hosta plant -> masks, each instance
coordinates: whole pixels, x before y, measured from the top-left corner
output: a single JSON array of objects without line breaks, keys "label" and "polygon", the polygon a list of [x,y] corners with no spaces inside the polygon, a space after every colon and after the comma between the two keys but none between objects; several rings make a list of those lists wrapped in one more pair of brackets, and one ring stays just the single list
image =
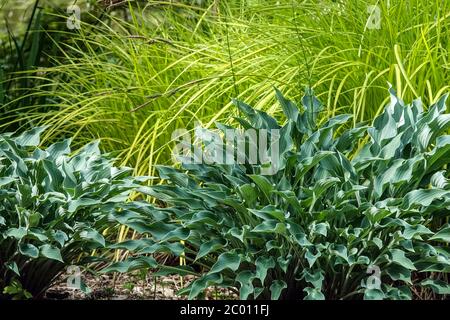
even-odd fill
[{"label": "hosta plant", "polygon": [[[424,111],[419,99],[406,106],[390,88],[391,101],[371,126],[349,127],[350,115],[338,115],[323,123],[316,122],[323,106],[308,89],[300,107],[283,97],[280,92],[276,93],[286,118],[282,124],[265,113],[254,109],[244,103],[235,101],[243,117],[236,120],[246,129],[280,129],[277,167],[273,175],[262,175],[264,165],[250,163],[236,164],[198,163],[184,164],[181,169],[160,166],[159,173],[165,183],[140,190],[158,199],[156,206],[134,208],[121,222],[144,234],[146,238],[119,243],[114,246],[143,254],[165,251],[182,257],[188,264],[179,272],[196,274],[197,278],[181,293],[188,293],[190,298],[198,297],[210,286],[238,288],[241,299],[411,299],[424,290],[437,296],[450,294],[446,272],[450,271],[450,227],[447,223],[450,211],[450,183],[446,164],[450,161],[450,136],[444,134],[450,123],[450,115],[446,113],[445,96]],[[111,266],[105,271],[129,271],[139,266],[140,255]],[[227,126],[217,125],[226,134]]]},{"label": "hosta plant", "polygon": [[45,148],[38,147],[40,134],[45,128],[39,127],[18,136],[10,134],[0,135],[0,298],[16,297],[21,298],[40,297],[58,275],[69,265],[81,265],[82,261],[93,249],[105,247],[105,240],[101,232],[112,225],[108,220],[107,215],[118,210],[136,184],[127,168],[120,169],[113,166],[111,160],[100,153],[98,147],[98,142],[91,143],[75,153],[70,152],[70,138]]}]

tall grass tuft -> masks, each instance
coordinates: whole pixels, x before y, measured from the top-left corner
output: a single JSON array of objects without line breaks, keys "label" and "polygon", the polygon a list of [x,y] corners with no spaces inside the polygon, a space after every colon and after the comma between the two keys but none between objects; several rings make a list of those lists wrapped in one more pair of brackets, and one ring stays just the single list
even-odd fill
[{"label": "tall grass tuft", "polygon": [[[219,1],[204,1],[202,6],[184,2],[149,1],[147,5],[130,5],[128,16],[119,18],[111,14],[95,25],[84,24],[71,44],[61,45],[56,67],[44,69],[33,77],[44,77],[48,82],[35,88],[31,95],[45,101],[38,105],[20,104],[20,117],[3,115],[2,124],[26,119],[29,123],[51,125],[44,139],[51,140],[58,136],[73,135],[80,145],[93,138],[100,138],[105,149],[116,152],[121,164],[134,166],[136,174],[153,174],[154,164],[170,162],[171,134],[175,128],[192,128],[197,121],[209,126],[215,121],[230,122],[235,114],[229,101],[236,96],[276,116],[280,111],[274,99],[272,87],[276,86],[294,100],[298,100],[305,85],[311,85],[322,101],[326,102],[328,112],[325,117],[342,112],[353,113],[355,122],[368,121],[380,112],[386,102],[384,91],[388,81],[396,87],[401,98],[408,100],[421,96],[428,106],[449,89],[450,0],[392,0],[388,1],[338,0],[277,1],[273,0]],[[379,29],[373,27],[374,9],[368,5],[376,5],[381,18]]]}]

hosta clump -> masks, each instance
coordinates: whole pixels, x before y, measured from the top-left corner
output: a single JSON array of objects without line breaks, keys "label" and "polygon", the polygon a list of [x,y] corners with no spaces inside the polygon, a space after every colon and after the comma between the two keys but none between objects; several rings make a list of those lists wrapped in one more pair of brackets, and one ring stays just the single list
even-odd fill
[{"label": "hosta clump", "polygon": [[[450,188],[446,166],[450,159],[450,136],[443,134],[450,122],[450,115],[445,113],[445,96],[424,112],[419,99],[406,106],[390,88],[391,101],[382,114],[377,117],[371,127],[359,126],[348,128],[349,115],[338,115],[319,125],[318,116],[323,107],[310,90],[306,91],[301,109],[276,91],[287,121],[282,125],[268,115],[241,102],[235,102],[246,119],[237,119],[245,129],[280,129],[279,160],[275,175],[261,175],[261,164],[185,164],[181,170],[160,166],[159,173],[166,183],[144,190],[160,201],[161,207],[135,210],[135,214],[122,222],[149,236],[148,239],[130,241],[114,246],[149,253],[164,251],[185,256],[188,266],[183,270],[199,276],[185,291],[192,298],[197,297],[209,286],[238,287],[241,298],[366,299],[412,299],[414,288],[424,287],[438,295],[450,293],[450,287],[445,280],[450,266],[450,226],[444,223],[449,216]],[[112,266],[109,270],[126,271],[137,261],[133,260]],[[219,125],[225,133],[227,127]]]},{"label": "hosta clump", "polygon": [[34,296],[38,298],[67,265],[80,264],[84,253],[89,253],[92,249],[104,247],[106,242],[100,231],[112,225],[106,216],[117,211],[120,204],[126,200],[130,191],[136,186],[128,168],[120,169],[114,167],[111,160],[100,154],[97,142],[90,143],[72,155],[70,148],[70,139],[56,143],[44,149],[38,147],[40,133],[45,129],[40,127],[16,136],[9,134],[0,135],[0,297],[6,298],[11,295],[20,298]]}]

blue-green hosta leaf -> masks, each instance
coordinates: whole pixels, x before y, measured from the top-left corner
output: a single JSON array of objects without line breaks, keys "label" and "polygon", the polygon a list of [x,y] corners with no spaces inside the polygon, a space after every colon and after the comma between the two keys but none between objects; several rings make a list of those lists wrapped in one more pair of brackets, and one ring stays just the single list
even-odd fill
[{"label": "blue-green hosta leaf", "polygon": [[436,145],[434,149],[430,152],[425,154],[426,160],[427,158],[427,163],[426,172],[432,172],[440,168],[445,164],[449,163],[450,147],[450,135],[438,136],[436,140]]},{"label": "blue-green hosta leaf", "polygon": [[307,287],[302,290],[307,294],[304,298],[304,300],[325,300],[325,297],[319,288],[313,288]]},{"label": "blue-green hosta leaf", "polygon": [[368,266],[371,265],[371,261],[368,256],[361,255],[356,258],[355,259],[355,255],[350,255],[348,259],[348,262],[350,266],[355,265],[364,265]]},{"label": "blue-green hosta leaf", "polygon": [[248,207],[252,207],[252,206],[258,198],[258,193],[256,189],[252,185],[248,184],[245,184],[238,187],[238,188],[243,199]]},{"label": "blue-green hosta leaf", "polygon": [[210,273],[216,273],[220,272],[225,269],[229,269],[233,271],[236,271],[239,267],[241,263],[241,257],[239,254],[232,252],[225,252],[227,253],[222,253],[218,258],[216,262],[212,267],[210,271]]},{"label": "blue-green hosta leaf", "polygon": [[[293,142],[292,138],[293,124],[292,122],[288,122],[279,130],[278,134],[272,133],[270,141],[267,142],[270,147],[266,149],[271,152],[266,154],[269,157],[265,163],[269,164],[273,167],[274,173],[278,172],[280,170],[285,168],[285,160],[284,155],[289,151],[293,150]],[[278,139],[278,150],[276,149],[274,144]]]},{"label": "blue-green hosta leaf", "polygon": [[63,180],[63,186],[68,194],[70,194],[72,197],[75,196],[75,190],[78,185],[77,180],[77,179],[74,174],[73,169],[66,161],[67,160],[63,160],[61,167],[64,179]]},{"label": "blue-green hosta leaf", "polygon": [[42,242],[48,241],[49,238],[48,237],[42,229],[32,228],[34,229],[30,229],[27,234],[27,238],[38,240]]},{"label": "blue-green hosta leaf", "polygon": [[79,237],[82,239],[86,239],[87,240],[92,241],[98,244],[102,247],[106,246],[105,245],[105,240],[103,236],[97,231],[91,228],[86,228],[79,233]]},{"label": "blue-green hosta leaf", "polygon": [[56,143],[47,148],[46,151],[49,155],[49,159],[54,160],[56,160],[61,157],[68,155],[71,151],[70,147],[71,141],[73,139],[66,139],[64,140]]},{"label": "blue-green hosta leaf", "polygon": [[245,214],[247,213],[247,209],[246,208],[242,203],[241,201],[236,201],[235,199],[229,198],[227,198],[223,200],[223,204],[227,205],[231,207],[237,211],[237,212]]},{"label": "blue-green hosta leaf", "polygon": [[267,220],[265,221],[264,221],[253,229],[250,231],[257,233],[275,233],[282,234],[282,235],[286,234],[286,225],[276,220]]},{"label": "blue-green hosta leaf", "polygon": [[[130,223],[136,222],[134,223],[140,222],[141,216],[141,215],[133,211],[129,210],[122,210],[124,211],[110,213],[110,216],[109,216],[111,220],[114,220],[122,224],[128,225]],[[147,232],[145,230],[141,231],[142,230],[135,230],[138,232],[143,233]],[[139,225],[138,227],[139,229],[143,229],[144,228],[139,228]],[[161,223],[163,222],[159,222],[157,223]]]},{"label": "blue-green hosta leaf", "polygon": [[289,228],[288,229],[291,235],[297,244],[298,244],[303,247],[311,246],[312,244],[307,238],[306,234],[304,233],[298,225],[291,223],[288,224]]},{"label": "blue-green hosta leaf", "polygon": [[330,253],[336,256],[341,258],[348,263],[349,259],[348,258],[348,248],[343,245],[334,245],[333,245],[331,250],[330,248]]},{"label": "blue-green hosta leaf", "polygon": [[69,239],[66,233],[60,230],[56,230],[56,231],[51,232],[51,236],[53,239],[54,240],[58,242],[61,247],[65,246],[64,245]]},{"label": "blue-green hosta leaf", "polygon": [[450,191],[441,189],[421,189],[417,190],[414,190],[408,193],[404,198],[402,206],[405,209],[409,209],[415,205],[426,207],[430,205],[434,200],[437,200],[445,196],[450,196]]},{"label": "blue-green hosta leaf", "polygon": [[32,186],[25,184],[19,184],[18,187],[19,191],[18,196],[19,202],[19,206],[23,208],[26,208],[32,205],[33,201],[36,199],[36,196]]},{"label": "blue-green hosta leaf", "polygon": [[377,249],[382,249],[383,245],[383,243],[381,239],[377,237],[375,237],[371,239],[371,243],[372,242],[379,248]]},{"label": "blue-green hosta leaf", "polygon": [[320,292],[321,291],[324,278],[323,272],[320,270],[319,269],[315,271],[312,273],[309,272],[305,269],[303,273],[303,277],[305,281],[313,285],[313,287],[319,291]]},{"label": "blue-green hosta leaf", "polygon": [[256,288],[255,286],[253,295],[254,299],[257,299],[261,294],[262,293],[264,292],[265,288],[257,287]]},{"label": "blue-green hosta leaf", "polygon": [[246,236],[251,227],[247,225],[244,225],[242,228],[234,227],[230,229],[227,233],[228,236],[228,234],[238,239],[243,243],[247,242],[246,241]]},{"label": "blue-green hosta leaf", "polygon": [[296,122],[299,114],[299,110],[297,106],[291,101],[285,98],[281,92],[277,89],[275,87],[276,96],[278,100],[279,101],[284,113],[288,120],[295,122]]},{"label": "blue-green hosta leaf", "polygon": [[271,300],[278,300],[283,290],[287,288],[287,284],[284,281],[280,280],[276,280],[274,281],[273,281],[270,287],[271,296]]},{"label": "blue-green hosta leaf", "polygon": [[168,253],[178,257],[184,254],[185,247],[180,243],[182,242],[166,242],[162,243],[156,243],[149,245],[144,246],[135,253],[138,254],[145,254],[164,253]]},{"label": "blue-green hosta leaf", "polygon": [[270,202],[271,197],[270,196],[270,195],[274,188],[274,187],[266,177],[257,175],[248,175],[259,188],[263,193]]},{"label": "blue-green hosta leaf", "polygon": [[16,181],[17,179],[13,177],[0,177],[0,187],[3,187],[11,183]]},{"label": "blue-green hosta leaf", "polygon": [[369,128],[367,131],[371,136],[376,144],[380,146],[384,145],[388,141],[393,138],[397,135],[397,123],[390,113],[386,110],[374,120],[373,128]]},{"label": "blue-green hosta leaf", "polygon": [[206,242],[201,245],[198,252],[196,257],[195,260],[197,260],[213,252],[226,246],[227,242],[226,240],[217,238]]},{"label": "blue-green hosta leaf", "polygon": [[419,265],[424,262],[430,263],[439,264],[442,266],[450,266],[450,255],[447,248],[445,247],[433,247],[433,250],[418,250],[416,245],[416,251],[418,251],[422,253],[422,259],[418,260]]},{"label": "blue-green hosta leaf", "polygon": [[[332,129],[329,133],[333,133],[335,129],[342,125],[347,123],[349,120],[353,118],[353,115],[349,114],[342,114],[332,117],[323,124],[318,131],[322,134],[319,134],[323,137],[322,135],[326,132],[326,135],[328,135],[328,129]],[[323,145],[323,144],[319,142],[319,145]]]},{"label": "blue-green hosta leaf", "polygon": [[72,213],[77,211],[80,208],[97,205],[101,203],[101,201],[97,199],[81,198],[79,199],[72,200],[68,202],[68,212]]},{"label": "blue-green hosta leaf", "polygon": [[401,266],[407,269],[412,270],[416,270],[416,268],[410,259],[405,256],[405,252],[399,249],[392,249],[390,250],[392,261],[392,262]]},{"label": "blue-green hosta leaf", "polygon": [[82,280],[84,279],[80,279],[80,291],[87,295],[90,295],[88,294],[92,293],[92,289],[87,285],[85,281]]},{"label": "blue-green hosta leaf", "polygon": [[417,261],[418,270],[419,268],[421,272],[435,272],[439,273],[443,272],[447,273],[450,272],[450,267],[447,265],[443,265],[445,264],[438,263],[419,261],[418,263]]},{"label": "blue-green hosta leaf", "polygon": [[57,247],[47,244],[40,246],[40,255],[49,259],[56,260],[62,262],[64,262],[61,255],[60,249],[57,248]]},{"label": "blue-green hosta leaf", "polygon": [[421,224],[413,225],[411,225],[407,223],[405,223],[405,228],[402,234],[402,236],[406,239],[412,239],[417,236],[423,235],[432,234],[433,232]]},{"label": "blue-green hosta leaf", "polygon": [[447,295],[450,294],[450,284],[447,283],[441,280],[428,279],[421,282],[420,285],[426,288],[430,288],[437,294]]},{"label": "blue-green hosta leaf", "polygon": [[440,241],[450,243],[450,227],[447,226],[438,231],[435,235],[434,235],[428,240]]},{"label": "blue-green hosta leaf", "polygon": [[20,276],[20,274],[18,266],[16,262],[14,261],[9,262],[5,263],[5,267],[10,270],[14,272],[16,275]]},{"label": "blue-green hosta leaf", "polygon": [[161,239],[160,237],[160,241],[167,241],[180,240],[184,240],[188,239],[190,234],[190,230],[186,228],[180,227],[176,229],[169,232],[164,236]]},{"label": "blue-green hosta leaf", "polygon": [[232,101],[243,113],[249,121],[249,123],[253,128],[258,129],[264,128],[271,129],[275,129],[279,128],[277,121],[271,117],[266,113],[262,111],[254,109],[247,104],[239,100],[233,99]]},{"label": "blue-green hosta leaf", "polygon": [[209,273],[194,281],[190,287],[189,298],[187,299],[191,300],[198,296],[200,293],[210,286],[215,285],[221,284],[223,282],[223,278],[221,274],[217,273],[212,273],[214,274]]},{"label": "blue-green hosta leaf", "polygon": [[[315,179],[317,182],[315,188],[320,183],[322,184],[328,180],[333,181],[336,183],[342,179],[347,182],[351,178],[355,178],[355,170],[352,164],[345,156],[338,152],[330,156],[323,159],[320,163],[320,167],[316,169],[316,174]],[[323,173],[320,176],[319,173]]]},{"label": "blue-green hosta leaf", "polygon": [[156,166],[156,168],[161,178],[164,179],[172,181],[174,183],[179,186],[186,187],[190,186],[194,187],[196,185],[191,180],[189,176],[182,172],[181,172],[174,168],[166,166]]},{"label": "blue-green hosta leaf", "polygon": [[255,263],[256,265],[256,278],[258,278],[264,286],[264,282],[267,275],[267,271],[270,269],[274,268],[276,266],[275,261],[270,255],[270,257],[266,257],[262,256],[257,259]]},{"label": "blue-green hosta leaf", "polygon": [[88,155],[92,156],[92,155],[96,156],[101,154],[99,146],[100,142],[99,140],[95,140],[95,141],[90,142],[85,145],[78,151],[77,155]]},{"label": "blue-green hosta leaf", "polygon": [[386,112],[388,112],[393,115],[394,119],[396,119],[396,121],[400,121],[401,115],[405,108],[405,105],[401,98],[399,98],[395,89],[393,88],[391,83],[388,83],[389,89],[388,89],[390,96],[390,102],[386,107]]},{"label": "blue-green hosta leaf", "polygon": [[239,288],[240,295],[240,299],[242,300],[246,300],[250,294],[254,293],[254,287],[252,282],[255,277],[254,273],[248,270],[246,270],[239,273],[236,278],[236,281],[240,283],[240,290]]},{"label": "blue-green hosta leaf", "polygon": [[341,136],[337,138],[336,149],[340,151],[341,153],[345,153],[352,150],[353,147],[358,141],[361,138],[365,135],[368,128],[367,126],[359,126],[361,127],[352,128],[344,132]]},{"label": "blue-green hosta leaf", "polygon": [[381,209],[374,206],[372,206],[365,212],[366,216],[372,223],[376,223],[387,219],[384,219],[392,215],[392,211],[391,213],[389,210],[381,208]]},{"label": "blue-green hosta leaf", "polygon": [[396,157],[400,153],[404,146],[403,143],[403,134],[405,133],[400,133],[389,141],[385,146],[381,148],[380,153],[380,157],[384,158],[385,159],[391,159]]},{"label": "blue-green hosta leaf", "polygon": [[295,178],[296,182],[297,183],[308,171],[317,166],[317,164],[334,153],[335,152],[327,151],[319,151],[312,156],[304,159],[299,159],[301,160],[299,164],[296,168]]},{"label": "blue-green hosta leaf", "polygon": [[429,146],[432,135],[432,130],[428,124],[424,124],[419,128],[422,130],[416,131],[417,136],[416,137],[417,141],[417,145],[418,145],[421,151],[425,151],[428,147]]},{"label": "blue-green hosta leaf", "polygon": [[[234,117],[234,121],[235,120],[242,126],[244,130],[248,130],[255,129],[254,127],[258,125],[253,126],[250,122],[243,118],[239,117]],[[239,153],[239,150],[238,151]]]},{"label": "blue-green hosta leaf", "polygon": [[395,281],[402,281],[409,284],[412,284],[411,277],[411,271],[407,268],[400,266],[401,265],[391,264],[386,270],[387,276],[388,274],[390,278]]},{"label": "blue-green hosta leaf", "polygon": [[400,245],[406,250],[410,252],[415,253],[415,250],[413,245],[413,241],[410,239],[407,239],[400,241]]},{"label": "blue-green hosta leaf", "polygon": [[411,122],[410,120],[411,125],[415,125],[415,123],[417,120],[420,114],[422,114],[424,110],[423,107],[422,102],[420,98],[413,100],[412,104],[408,110],[411,111],[410,117],[411,115]]},{"label": "blue-green hosta leaf", "polygon": [[115,272],[124,273],[145,268],[155,268],[159,265],[153,257],[145,256],[141,256],[139,257],[135,257],[114,263],[107,267],[101,270],[102,273],[108,273]]},{"label": "blue-green hosta leaf", "polygon": [[36,148],[32,153],[32,159],[37,161],[42,160],[48,157],[48,153],[45,151],[38,148]]},{"label": "blue-green hosta leaf", "polygon": [[281,244],[277,241],[273,240],[271,240],[266,243],[266,248],[267,252],[270,252],[272,250],[279,250],[283,248],[283,244]]},{"label": "blue-green hosta leaf", "polygon": [[250,212],[264,220],[271,220],[275,218],[276,219],[281,222],[284,222],[286,217],[284,212],[278,208],[272,205],[269,205],[260,210],[249,209]]},{"label": "blue-green hosta leaf", "polygon": [[22,243],[19,247],[19,252],[24,255],[33,258],[37,258],[39,255],[39,251],[37,247],[29,243]]},{"label": "blue-green hosta leaf", "polygon": [[444,172],[446,171],[439,171],[432,175],[432,176],[430,180],[430,183],[432,187],[443,189],[447,189],[446,188],[449,184],[449,180],[444,176]]},{"label": "blue-green hosta leaf", "polygon": [[18,240],[20,240],[28,234],[28,233],[27,229],[23,227],[18,227],[20,228],[11,228],[6,231],[5,234],[8,237],[12,237]]},{"label": "blue-green hosta leaf", "polygon": [[409,160],[398,159],[391,163],[381,175],[375,177],[374,182],[374,190],[377,198],[380,197],[388,185],[404,182],[410,181],[413,173],[413,169],[419,164],[420,159],[407,159]]},{"label": "blue-green hosta leaf", "polygon": [[[158,241],[167,236],[168,233],[172,231],[177,229],[178,225],[160,222],[156,222],[149,224],[145,222],[137,220],[136,221],[132,220],[130,223],[127,219],[123,223],[138,232],[144,234],[150,234]],[[117,221],[121,222],[120,220]]]},{"label": "blue-green hosta leaf", "polygon": [[388,289],[386,294],[386,298],[390,300],[412,300],[412,294],[410,289],[406,286],[401,286],[397,288],[395,287],[391,287],[385,286],[389,288]]},{"label": "blue-green hosta leaf", "polygon": [[315,197],[315,199],[319,199],[322,195],[324,195],[327,190],[338,183],[341,180],[339,178],[331,177],[329,178],[321,179],[315,184],[313,188],[313,192]]},{"label": "blue-green hosta leaf", "polygon": [[36,127],[32,129],[21,134],[21,135],[14,139],[16,144],[20,146],[27,147],[29,147],[38,146],[40,142],[40,136],[43,131],[47,128],[46,126],[42,126],[40,127]]},{"label": "blue-green hosta leaf", "polygon": [[315,263],[317,259],[321,256],[321,252],[319,251],[315,254],[312,253],[312,249],[310,248],[309,247],[305,254],[305,258],[307,259],[309,266],[310,267],[312,267]]},{"label": "blue-green hosta leaf", "polygon": [[317,223],[316,225],[315,221],[310,227],[311,234],[314,235],[321,235],[325,237],[327,236],[328,228],[329,230],[330,226],[328,222]]},{"label": "blue-green hosta leaf", "polygon": [[277,259],[277,263],[280,268],[286,273],[288,269],[290,262],[291,264],[292,258],[292,254],[291,256],[290,254],[285,257],[283,256],[279,256]]},{"label": "blue-green hosta leaf", "polygon": [[433,142],[436,137],[438,136],[449,127],[450,123],[450,114],[442,114],[438,116],[429,124],[432,134],[429,142]]},{"label": "blue-green hosta leaf", "polygon": [[350,190],[346,190],[345,192],[341,190],[336,193],[337,199],[343,202],[345,202],[343,201],[350,198],[352,199],[355,195],[356,193],[356,196],[360,195],[362,191],[364,191],[368,189],[368,186],[354,185],[352,184]]},{"label": "blue-green hosta leaf", "polygon": [[379,289],[365,289],[364,292],[364,300],[382,300],[386,297],[383,291]]}]

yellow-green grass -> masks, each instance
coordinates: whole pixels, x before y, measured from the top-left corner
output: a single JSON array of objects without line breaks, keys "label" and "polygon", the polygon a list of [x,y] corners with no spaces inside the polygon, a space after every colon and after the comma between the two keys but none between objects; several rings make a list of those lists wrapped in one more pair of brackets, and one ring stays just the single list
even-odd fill
[{"label": "yellow-green grass", "polygon": [[[39,105],[19,104],[20,118],[3,115],[2,123],[19,122],[24,125],[48,124],[45,141],[61,136],[73,136],[79,145],[93,138],[101,139],[103,148],[115,154],[121,163],[135,168],[135,173],[154,175],[154,164],[170,163],[171,135],[176,128],[192,128],[197,121],[209,126],[216,121],[229,122],[237,113],[230,100],[235,97],[277,116],[281,110],[274,98],[273,85],[290,98],[299,101],[305,86],[310,85],[327,107],[322,119],[337,113],[353,113],[355,122],[370,121],[384,106],[389,81],[406,101],[421,96],[427,106],[449,89],[450,0],[421,1],[417,0],[394,0],[376,1],[349,0],[345,1],[280,1],[254,0],[250,1],[208,1],[202,7],[190,4],[152,1],[145,7],[129,7],[130,16],[127,21],[111,16],[95,26],[83,25],[74,42],[60,46],[61,55],[54,58],[58,65],[37,74],[23,73],[17,77],[37,77],[46,80],[30,94],[44,102]],[[378,5],[381,11],[381,29],[370,29],[368,5]]]}]

